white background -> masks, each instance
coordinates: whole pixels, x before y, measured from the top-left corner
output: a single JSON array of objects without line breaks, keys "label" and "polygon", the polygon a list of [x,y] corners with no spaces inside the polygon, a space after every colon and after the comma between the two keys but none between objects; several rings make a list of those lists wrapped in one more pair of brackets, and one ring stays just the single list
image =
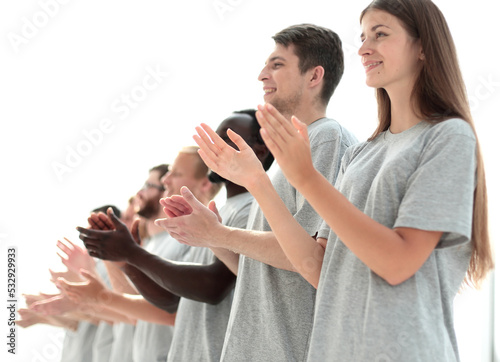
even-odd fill
[{"label": "white background", "polygon": [[[369,1],[202,0],[180,1],[94,1],[19,0],[0,3],[0,123],[0,192],[1,300],[6,300],[6,251],[8,246],[17,246],[18,294],[55,291],[48,281],[48,268],[61,269],[56,253],[55,240],[66,236],[78,242],[74,227],[85,226],[88,212],[95,207],[112,203],[122,208],[144,181],[151,166],[172,161],[180,147],[194,143],[191,138],[196,125],[204,121],[214,127],[233,110],[256,107],[262,100],[262,87],[257,78],[266,58],[275,45],[270,36],[289,25],[308,22],[332,28],[343,38],[346,65],[345,74],[328,108],[328,115],[338,120],[355,133],[359,140],[366,139],[376,127],[376,107],[372,90],[364,85],[364,73],[357,55],[359,43],[359,14]],[[490,198],[491,234],[495,241],[498,234],[498,149],[496,136],[500,90],[498,31],[498,0],[438,0],[437,4],[445,14],[455,40],[486,162]],[[463,361],[489,360],[491,314],[490,289],[480,292],[466,292],[457,299],[456,326]],[[39,326],[17,330],[17,357],[6,353],[7,315],[2,307],[0,328],[0,360],[57,361],[60,351],[60,332],[54,328]],[[104,118],[111,122],[110,131],[90,144],[85,135],[98,128]],[[140,89],[150,68],[168,74],[155,83],[149,78],[150,90]],[[123,109],[122,96],[131,97],[133,103]],[[73,152],[85,153],[77,159]]]}]

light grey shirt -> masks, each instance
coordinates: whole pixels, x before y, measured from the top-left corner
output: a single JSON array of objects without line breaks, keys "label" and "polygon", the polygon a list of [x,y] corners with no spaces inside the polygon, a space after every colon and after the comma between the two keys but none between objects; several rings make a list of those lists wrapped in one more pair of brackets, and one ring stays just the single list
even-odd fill
[{"label": "light grey shirt", "polygon": [[[237,280],[232,308],[222,354],[222,361],[301,361],[305,359],[312,324],[316,290],[297,273],[278,269],[245,256],[240,256]],[[340,167],[340,160],[348,146],[356,142],[356,138],[334,120],[323,118],[309,125],[308,130],[314,167],[333,183]],[[302,227],[313,237],[318,231],[322,223],[321,219],[303,197],[289,184],[276,162],[269,171],[273,185],[289,210]],[[253,230],[270,231],[269,225],[255,202],[250,212],[248,228]]]},{"label": "light grey shirt", "polygon": [[[101,352],[101,351],[96,355],[93,350],[96,345],[100,346],[100,340],[95,340],[96,337],[100,336],[99,329],[100,326],[84,321],[80,321],[76,331],[72,331],[66,330],[61,357],[61,362],[81,362],[99,361],[98,356]],[[107,273],[103,262],[96,258],[96,271],[103,280],[107,282]],[[105,342],[103,348],[106,349],[110,349],[110,343]],[[102,354],[106,353],[102,350]],[[104,322],[99,323],[104,325]]]},{"label": "light grey shirt", "polygon": [[[315,316],[308,361],[403,361],[407,362],[426,361],[458,361],[459,357],[453,323],[453,300],[464,278],[471,255],[471,225],[476,162],[474,133],[464,120],[453,119],[436,124],[423,122],[397,135],[386,131],[373,140],[351,148],[346,152],[336,186],[355,206],[376,221],[390,228],[403,227],[444,232],[436,248],[415,275],[398,285],[392,286],[373,272],[346,247],[331,231],[329,235],[318,290]],[[319,236],[324,237],[329,233],[326,229],[321,231]]]},{"label": "light grey shirt", "polygon": [[[147,362],[166,361],[175,327],[137,320],[133,341],[133,362],[140,362],[149,361]],[[186,257],[190,247],[184,244],[181,244],[174,239],[166,232],[162,232],[151,237],[144,248],[151,253],[169,260],[180,261],[184,261]]]},{"label": "light grey shirt", "polygon": [[[232,292],[216,306],[184,298],[180,300],[176,318],[174,335],[168,359],[173,362],[182,361],[219,362],[231,306],[233,293]],[[223,224],[232,227],[245,228],[253,197],[247,192],[227,199],[226,203],[219,211]],[[192,247],[187,261],[194,263],[207,264],[213,263],[217,259],[209,248]]]},{"label": "light grey shirt", "polygon": [[[113,336],[113,326],[103,321],[101,321],[97,327],[93,343],[92,350],[92,362],[108,362],[111,352],[114,337]],[[96,270],[99,275],[103,280],[105,284],[108,288],[111,288],[111,284],[109,278],[104,262],[100,259],[96,259]]]}]

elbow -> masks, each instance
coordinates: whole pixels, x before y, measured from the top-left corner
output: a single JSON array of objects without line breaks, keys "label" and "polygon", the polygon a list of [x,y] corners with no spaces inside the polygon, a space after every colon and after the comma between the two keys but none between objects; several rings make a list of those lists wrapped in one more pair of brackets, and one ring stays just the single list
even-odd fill
[{"label": "elbow", "polygon": [[177,312],[177,309],[178,305],[172,306],[174,305],[169,305],[165,306],[162,306],[161,309],[162,309],[169,313],[169,314],[173,314]]},{"label": "elbow", "polygon": [[160,306],[160,308],[171,314],[175,314],[176,313],[178,308],[179,300],[176,300],[163,305],[164,306]]},{"label": "elbow", "polygon": [[163,310],[170,314],[175,314],[177,311],[178,306],[180,298],[176,296],[175,298],[164,298],[160,300],[156,299],[157,300],[154,300],[150,298],[145,298],[148,302],[152,304],[158,308]]},{"label": "elbow", "polygon": [[205,303],[212,305],[217,305],[223,301],[233,289],[235,284],[235,279],[234,277],[224,281],[218,281],[218,283],[211,285],[207,284],[208,287],[205,289],[205,293],[201,296],[199,301]]},{"label": "elbow", "polygon": [[234,287],[234,283],[231,283],[231,285],[229,285],[224,288],[213,288],[210,292],[205,295],[203,302],[212,305],[217,305],[223,301]]}]

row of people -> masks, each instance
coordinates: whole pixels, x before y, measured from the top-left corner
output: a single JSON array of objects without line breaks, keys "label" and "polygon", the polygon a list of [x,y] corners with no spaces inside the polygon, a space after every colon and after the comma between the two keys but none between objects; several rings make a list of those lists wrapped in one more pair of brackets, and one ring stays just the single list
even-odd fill
[{"label": "row of people", "polygon": [[[274,35],[276,45],[260,74],[266,103],[255,113],[262,130],[250,135],[235,125],[214,131],[204,123],[196,129],[197,154],[227,185],[229,212],[233,198],[246,194],[243,203],[249,207],[246,225],[229,223],[231,217],[216,208],[205,188],[178,170],[179,155],[166,175],[179,181],[166,187],[161,210],[167,217],[158,217],[154,225],[168,231],[168,237],[190,247],[185,260],[175,262],[138,246],[131,232],[111,212],[91,216],[91,227],[78,229],[90,256],[115,262],[146,300],[169,313],[178,313],[168,361],[247,361],[347,360],[352,361],[459,361],[459,353],[453,325],[453,299],[464,281],[478,286],[493,266],[487,223],[487,200],[483,163],[451,35],[439,9],[429,0],[375,0],[360,14],[362,44],[358,52],[366,72],[366,84],[376,89],[380,124],[371,138],[360,144],[346,128],[326,116],[326,107],[343,74],[343,54],[339,36],[327,28],[306,24],[291,26]],[[78,301],[92,282],[74,283],[58,281],[67,295]],[[235,282],[230,310],[222,305]],[[266,155],[270,151],[276,162],[267,170]],[[239,190],[243,193],[230,196],[230,190]],[[256,199],[251,205],[247,191]]]}]

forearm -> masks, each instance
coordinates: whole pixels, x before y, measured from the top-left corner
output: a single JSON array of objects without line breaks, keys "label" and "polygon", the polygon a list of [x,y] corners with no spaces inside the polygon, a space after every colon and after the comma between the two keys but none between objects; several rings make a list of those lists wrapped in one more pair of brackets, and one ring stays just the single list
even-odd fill
[{"label": "forearm", "polygon": [[227,249],[214,247],[210,249],[212,250],[212,251],[219,260],[223,262],[230,271],[235,275],[239,274],[238,273],[239,258],[239,254],[235,253],[234,252]]},{"label": "forearm", "polygon": [[117,266],[115,262],[109,261],[104,261],[113,290],[119,293],[135,294],[139,294],[139,293],[133,284],[129,280],[126,276],[124,272]]},{"label": "forearm", "polygon": [[175,319],[175,314],[171,314],[153,305],[146,300],[142,297],[144,296],[118,293],[114,291],[106,290],[106,305],[110,307],[114,312],[127,317],[132,321],[139,319],[148,322],[169,325],[174,325]]},{"label": "forearm", "polygon": [[139,267],[142,272],[159,286],[166,289],[177,296],[211,304],[217,304],[224,299],[233,287],[235,282],[235,276],[219,259],[208,265],[170,261],[149,253],[145,252],[143,253],[138,253],[131,262],[134,266]]},{"label": "forearm", "polygon": [[97,304],[87,305],[82,311],[87,314],[101,321],[105,321],[109,323],[124,323],[131,324],[135,325],[136,319],[130,316],[128,316],[119,312],[110,303],[109,305],[107,301],[102,303]]},{"label": "forearm", "polygon": [[45,321],[46,319],[47,324],[54,326],[61,327],[72,331],[76,331],[78,327],[78,321],[74,319],[63,316],[45,316]]},{"label": "forearm", "polygon": [[295,269],[310,283],[317,288],[324,255],[324,248],[315,241],[294,218],[278,195],[267,175],[263,175],[253,186],[249,186],[249,190],[255,198],[266,218],[282,250]]},{"label": "forearm", "polygon": [[428,257],[439,240],[442,232],[430,232],[413,229],[392,229],[377,222],[358,209],[320,174],[316,172],[297,188],[326,222],[347,247],[374,272],[392,284],[398,284],[414,274]]},{"label": "forearm", "polygon": [[136,266],[127,263],[123,268],[123,270],[144,298],[157,307],[170,313],[175,313],[180,299],[178,296],[172,293],[157,283]]},{"label": "forearm", "polygon": [[217,233],[214,242],[211,246],[221,247],[229,250],[237,254],[242,254],[248,257],[277,268],[292,271],[296,271],[294,267],[283,251],[273,232],[257,231],[224,227],[225,229]]}]

